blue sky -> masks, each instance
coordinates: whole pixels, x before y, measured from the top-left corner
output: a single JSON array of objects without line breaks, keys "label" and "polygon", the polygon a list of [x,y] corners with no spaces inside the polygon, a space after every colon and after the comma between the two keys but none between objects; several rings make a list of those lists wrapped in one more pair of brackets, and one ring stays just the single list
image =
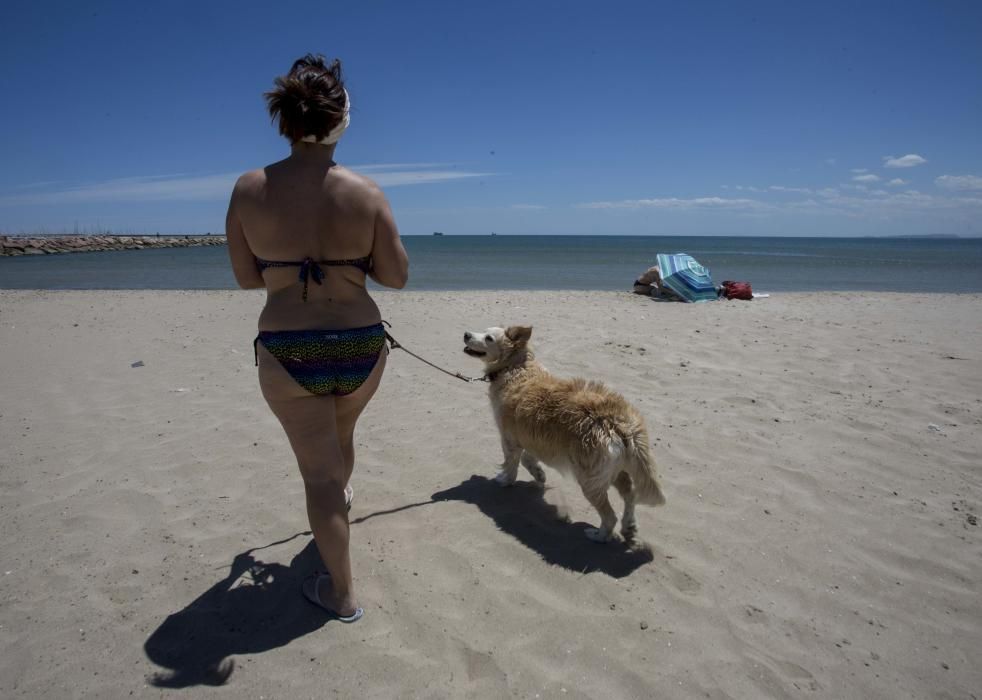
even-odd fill
[{"label": "blue sky", "polygon": [[895,2],[365,2],[350,3],[6,1],[0,7],[0,154],[0,232],[83,230],[186,232],[221,231],[230,186],[239,172],[279,159],[289,150],[265,114],[262,94],[296,57],[310,51],[342,58],[353,106],[351,126],[338,147],[338,161],[376,178],[387,192],[403,233],[520,234],[811,235],[982,234],[982,4],[967,1]]}]

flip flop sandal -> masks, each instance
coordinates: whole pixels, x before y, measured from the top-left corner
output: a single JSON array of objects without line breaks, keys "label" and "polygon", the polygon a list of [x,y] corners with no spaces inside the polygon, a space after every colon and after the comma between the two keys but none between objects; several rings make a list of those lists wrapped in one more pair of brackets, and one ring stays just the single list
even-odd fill
[{"label": "flip flop sandal", "polygon": [[325,578],[330,578],[329,574],[320,573],[322,574],[313,574],[304,580],[302,586],[302,593],[307,601],[325,611],[331,619],[334,619],[344,623],[352,623],[357,621],[363,617],[364,613],[363,608],[356,608],[355,612],[349,616],[343,616],[323,603],[319,597],[318,588],[320,581]]}]

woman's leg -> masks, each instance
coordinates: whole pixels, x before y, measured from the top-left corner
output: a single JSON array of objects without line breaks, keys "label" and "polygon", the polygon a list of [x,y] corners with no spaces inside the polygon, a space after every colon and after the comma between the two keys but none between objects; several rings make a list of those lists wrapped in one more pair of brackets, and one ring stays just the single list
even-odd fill
[{"label": "woman's leg", "polygon": [[335,398],[335,412],[336,430],[341,450],[344,460],[344,483],[346,487],[353,471],[354,459],[354,452],[353,435],[356,422],[370,399],[373,397],[380,383],[385,368],[387,351],[383,349],[379,358],[371,373],[362,386],[350,394]]},{"label": "woman's leg", "polygon": [[345,458],[337,435],[335,398],[331,396],[313,396],[300,387],[260,343],[258,350],[260,386],[269,406],[282,425],[293,449],[304,483],[309,523],[324,565],[330,574],[333,586],[322,585],[319,594],[323,603],[342,615],[352,614],[357,607],[352,578],[349,554],[349,527],[343,491],[347,479]]}]

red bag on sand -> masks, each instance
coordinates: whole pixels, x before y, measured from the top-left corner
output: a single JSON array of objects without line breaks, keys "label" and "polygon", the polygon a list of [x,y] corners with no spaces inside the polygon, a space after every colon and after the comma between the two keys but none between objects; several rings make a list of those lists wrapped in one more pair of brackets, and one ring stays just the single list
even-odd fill
[{"label": "red bag on sand", "polygon": [[751,286],[749,282],[725,281],[722,284],[723,295],[728,299],[752,300],[753,296]]}]

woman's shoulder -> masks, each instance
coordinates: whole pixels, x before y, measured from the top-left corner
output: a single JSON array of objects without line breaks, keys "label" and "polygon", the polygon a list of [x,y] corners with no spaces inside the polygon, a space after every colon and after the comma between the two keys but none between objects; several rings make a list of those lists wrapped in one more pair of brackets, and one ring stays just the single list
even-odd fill
[{"label": "woman's shoulder", "polygon": [[254,170],[248,170],[240,175],[238,180],[235,181],[235,187],[253,187],[257,185],[261,185],[266,183],[266,168],[257,168]]},{"label": "woman's shoulder", "polygon": [[335,177],[353,189],[362,191],[365,195],[381,195],[381,189],[377,183],[371,178],[348,168],[340,165],[331,170]]},{"label": "woman's shoulder", "polygon": [[258,168],[246,172],[239,176],[234,187],[234,192],[243,193],[249,193],[265,186],[267,177],[265,168]]}]

